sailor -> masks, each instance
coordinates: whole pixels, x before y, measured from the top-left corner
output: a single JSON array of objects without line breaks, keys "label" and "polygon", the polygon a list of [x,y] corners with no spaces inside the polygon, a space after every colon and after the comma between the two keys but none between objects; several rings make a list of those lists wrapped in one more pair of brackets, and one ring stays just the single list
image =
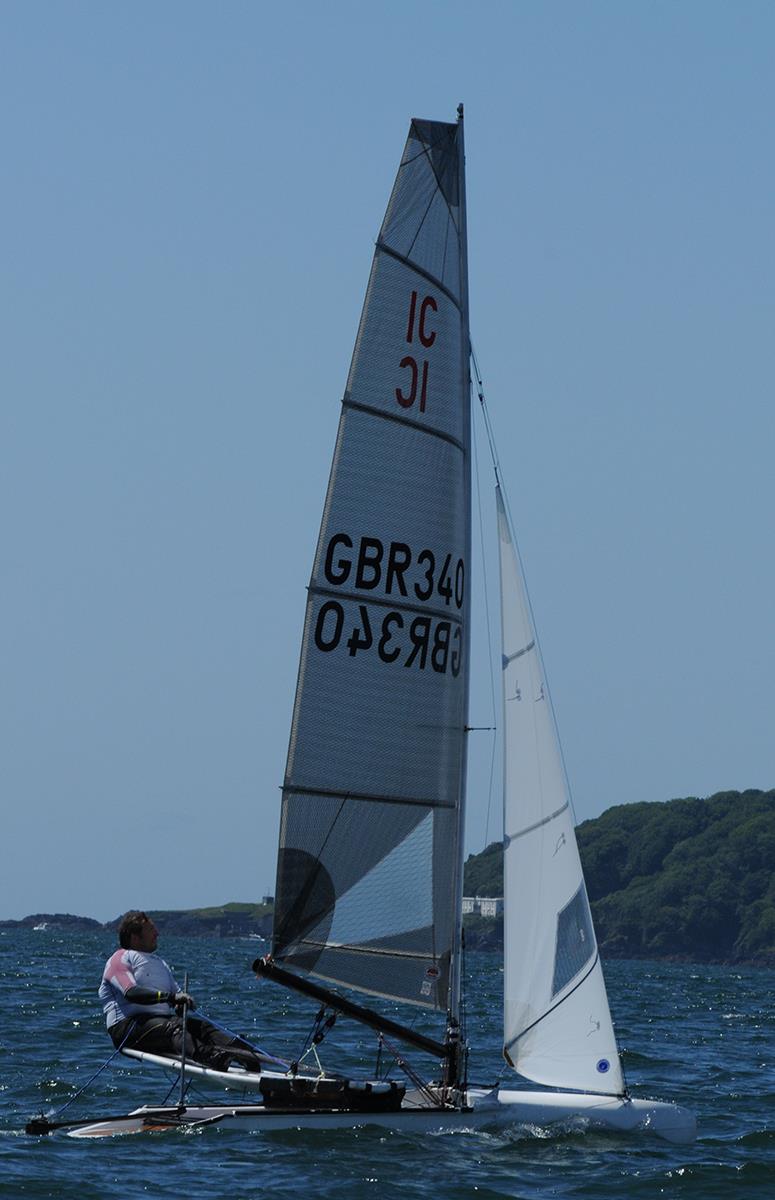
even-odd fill
[{"label": "sailor", "polygon": [[155,953],[158,942],[158,931],[152,919],[144,912],[133,910],[123,916],[119,929],[119,948],[108,958],[98,993],[106,1016],[108,1032],[115,1046],[180,1058],[183,1045],[183,1010],[187,1009],[185,1036],[185,1057],[205,1066],[226,1071],[232,1062],[252,1072],[261,1072],[262,1058],[249,1044],[219,1029],[203,1018],[191,1015],[196,1006],[192,996],[180,988],[167,963]]}]

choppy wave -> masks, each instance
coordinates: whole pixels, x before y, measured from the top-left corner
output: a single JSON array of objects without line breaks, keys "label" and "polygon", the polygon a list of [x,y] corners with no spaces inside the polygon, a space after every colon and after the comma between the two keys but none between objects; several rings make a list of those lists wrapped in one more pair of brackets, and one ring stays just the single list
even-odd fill
[{"label": "choppy wave", "polygon": [[[519,1198],[523,1200],[638,1200],[642,1197],[771,1200],[775,1192],[775,1074],[770,1053],[775,972],[667,964],[607,963],[606,974],[629,1086],[634,1094],[673,1099],[698,1112],[699,1138],[692,1146],[674,1146],[652,1137],[605,1134],[576,1123],[550,1128],[523,1126],[497,1132],[470,1131],[441,1136],[390,1133],[373,1128],[332,1132],[241,1133],[219,1128],[90,1142],[56,1136],[34,1140],[23,1133],[24,1122],[35,1113],[59,1111],[107,1058],[111,1048],[97,1006],[96,989],[103,961],[113,947],[104,934],[54,935],[13,930],[0,939],[0,1189],[1,1197],[55,1197],[59,1200],[126,1200],[133,1197],[250,1200],[278,1197],[351,1200],[400,1192],[404,1200]],[[224,1024],[289,1058],[297,1057],[315,1014],[312,1005],[252,979],[245,943],[170,939],[161,950],[180,973],[187,969],[201,1007]],[[500,1029],[502,977],[497,957],[470,953],[468,1015],[475,1077],[493,1081],[503,1070]],[[126,1111],[136,1103],[161,1103],[169,1088],[169,1079],[123,1060],[110,1066],[68,1110],[77,1114]],[[341,1019],[321,1049],[326,1066],[345,1070],[374,1068],[374,1035]]]}]

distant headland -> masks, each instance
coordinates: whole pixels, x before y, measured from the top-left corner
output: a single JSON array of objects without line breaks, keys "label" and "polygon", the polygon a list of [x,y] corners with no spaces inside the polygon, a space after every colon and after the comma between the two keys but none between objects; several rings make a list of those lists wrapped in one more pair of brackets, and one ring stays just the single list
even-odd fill
[{"label": "distant headland", "polygon": [[[775,965],[775,791],[748,790],[743,792],[722,792],[703,800],[697,797],[620,805],[578,825],[577,836],[602,958],[634,958]],[[274,904],[268,896],[263,903],[237,903],[187,910],[149,910],[162,934],[207,937],[270,937]],[[503,896],[502,845],[494,842],[481,853],[470,856],[465,864],[464,893],[468,896]],[[68,914],[37,913],[16,921],[0,921],[0,929],[27,928],[39,930],[115,931],[121,916],[107,923]],[[496,949],[502,945],[502,917],[465,916],[468,949]]]},{"label": "distant headland", "polygon": [[[239,937],[246,936],[267,937],[271,934],[273,903],[239,903],[233,902],[221,906],[184,910],[147,910],[162,934],[207,937]],[[37,913],[18,920],[0,920],[0,929],[28,928],[43,932],[51,930],[68,931],[95,931],[116,932],[121,919],[121,914],[111,921],[102,923],[92,918],[65,914]]]},{"label": "distant headland", "polygon": [[[580,823],[576,832],[602,958],[670,959],[694,962],[718,962],[775,966],[775,791],[720,792],[706,799],[692,797],[662,802],[633,803],[612,807],[597,818]],[[502,846],[495,842],[466,862],[466,893],[472,895],[503,895]],[[494,948],[502,936],[502,922],[476,917],[467,928],[468,946]]]}]

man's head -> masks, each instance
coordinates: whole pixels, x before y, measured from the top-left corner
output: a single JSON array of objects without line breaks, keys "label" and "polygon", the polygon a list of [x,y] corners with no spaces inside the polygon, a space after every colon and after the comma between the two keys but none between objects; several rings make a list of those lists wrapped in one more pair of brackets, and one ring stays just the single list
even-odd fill
[{"label": "man's head", "polygon": [[158,932],[153,921],[145,912],[134,910],[125,913],[119,927],[119,943],[122,948],[153,952],[156,948],[158,941]]}]

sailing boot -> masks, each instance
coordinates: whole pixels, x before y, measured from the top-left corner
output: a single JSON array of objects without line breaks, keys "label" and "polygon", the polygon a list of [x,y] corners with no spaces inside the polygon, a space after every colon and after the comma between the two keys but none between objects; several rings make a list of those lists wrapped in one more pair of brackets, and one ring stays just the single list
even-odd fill
[{"label": "sailing boot", "polygon": [[264,1067],[264,1063],[261,1057],[248,1047],[241,1047],[235,1045],[227,1048],[223,1053],[230,1058],[233,1063],[252,1073],[260,1073]]}]

